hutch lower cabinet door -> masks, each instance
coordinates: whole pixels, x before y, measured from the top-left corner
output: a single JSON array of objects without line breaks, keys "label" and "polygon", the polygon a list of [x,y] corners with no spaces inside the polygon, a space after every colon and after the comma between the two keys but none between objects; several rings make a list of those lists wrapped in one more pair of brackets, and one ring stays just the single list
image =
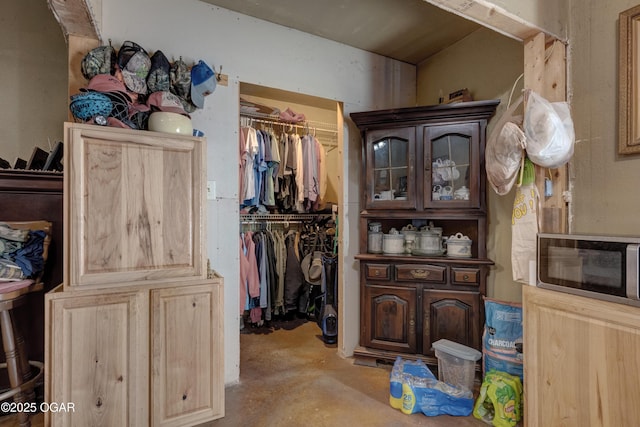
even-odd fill
[{"label": "hutch lower cabinet door", "polygon": [[200,424],[224,416],[222,301],[222,278],[163,285],[122,287],[117,291],[62,291],[62,285],[46,294],[46,343],[45,402],[72,403],[74,411],[45,413],[47,426],[132,426],[188,426]]},{"label": "hutch lower cabinet door", "polygon": [[417,352],[416,326],[417,294],[416,288],[376,285],[371,284],[364,287],[364,301],[361,325],[363,326],[361,340],[366,346],[379,349],[409,353]]},{"label": "hutch lower cabinet door", "polygon": [[431,344],[441,339],[447,339],[474,348],[479,348],[481,344],[479,330],[476,326],[480,321],[480,307],[482,302],[480,294],[476,292],[448,291],[428,290],[423,291],[423,350],[423,355],[436,356],[431,348]]}]

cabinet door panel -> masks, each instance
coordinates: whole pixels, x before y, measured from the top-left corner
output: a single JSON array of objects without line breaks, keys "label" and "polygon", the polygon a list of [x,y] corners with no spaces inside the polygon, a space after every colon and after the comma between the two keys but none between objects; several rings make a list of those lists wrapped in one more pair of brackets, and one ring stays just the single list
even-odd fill
[{"label": "cabinet door panel", "polygon": [[378,130],[368,133],[364,149],[367,164],[365,181],[364,204],[369,209],[416,209],[416,190],[415,167],[416,155],[415,150],[416,140],[415,127],[395,129]]},{"label": "cabinet door panel", "polygon": [[152,291],[152,327],[151,344],[152,352],[152,407],[151,414],[153,426],[173,426],[192,425],[222,417],[224,413],[224,394],[222,338],[222,285],[217,283],[202,285],[186,286],[162,289]]},{"label": "cabinet door panel", "polygon": [[427,355],[435,355],[431,347],[432,343],[440,339],[447,339],[480,350],[479,318],[480,314],[480,294],[473,292],[439,291],[432,290],[423,290],[423,353]]},{"label": "cabinet door panel", "polygon": [[481,169],[484,165],[480,163],[480,124],[471,122],[460,124],[425,126],[424,131],[424,146],[423,150],[425,171],[424,178],[424,208],[482,208],[483,197],[481,193],[484,189],[480,179]]},{"label": "cabinet door panel", "polygon": [[58,292],[47,296],[47,328],[49,332],[47,364],[47,402],[72,402],[75,410],[67,412],[45,412],[51,426],[76,426],[81,427],[94,425],[115,426],[140,426],[148,424],[148,298],[146,292],[131,292],[101,295],[69,296],[70,292]]},{"label": "cabinet door panel", "polygon": [[531,426],[636,426],[640,417],[640,406],[638,402],[640,392],[638,355],[640,351],[640,310],[636,307],[528,286],[523,286],[524,326],[524,370],[525,424]]},{"label": "cabinet door panel", "polygon": [[65,274],[64,284],[65,290],[120,286],[137,281],[149,281],[175,277],[206,278],[206,266],[203,233],[204,180],[205,142],[199,138],[68,123],[65,127],[65,208],[65,230],[69,236],[64,241]]},{"label": "cabinet door panel", "polygon": [[411,353],[416,353],[416,325],[417,293],[415,288],[407,288],[372,285],[366,285],[365,289],[363,313],[363,335],[362,340],[365,346],[379,349]]}]

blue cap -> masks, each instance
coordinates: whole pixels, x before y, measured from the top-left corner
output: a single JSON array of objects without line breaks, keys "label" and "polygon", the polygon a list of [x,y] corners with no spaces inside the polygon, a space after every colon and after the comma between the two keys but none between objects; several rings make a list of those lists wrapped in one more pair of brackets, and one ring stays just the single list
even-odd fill
[{"label": "blue cap", "polygon": [[217,84],[215,73],[204,61],[200,60],[197,64],[192,67],[191,72],[191,100],[194,105],[199,108],[203,108],[204,104],[204,97],[214,92]]}]

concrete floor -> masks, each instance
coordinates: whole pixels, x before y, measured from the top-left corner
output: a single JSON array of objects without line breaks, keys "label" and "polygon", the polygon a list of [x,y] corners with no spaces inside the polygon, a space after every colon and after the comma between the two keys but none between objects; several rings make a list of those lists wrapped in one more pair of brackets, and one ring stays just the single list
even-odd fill
[{"label": "concrete floor", "polygon": [[[390,365],[381,365],[377,368],[355,365],[352,359],[344,359],[338,356],[335,345],[327,345],[322,341],[321,331],[315,323],[297,319],[287,322],[274,322],[275,328],[246,329],[250,332],[241,334],[240,382],[226,387],[225,404],[226,417],[199,427],[249,426],[256,427],[325,427],[357,426],[378,427],[411,426],[456,427],[487,426],[482,422],[472,417],[458,417],[446,416],[428,417],[420,413],[407,415],[389,406],[389,381]],[[2,417],[0,421],[0,427],[15,427],[17,423],[14,417]],[[43,415],[39,412],[32,420],[32,427],[43,426]]]},{"label": "concrete floor", "polygon": [[335,346],[326,345],[322,340],[321,331],[315,322],[294,321],[277,323],[285,329],[271,329],[261,328],[253,333],[241,334],[240,382],[226,387],[226,417],[205,425],[214,427],[231,426],[267,426],[271,427],[300,426],[356,426],[381,427],[418,425],[447,427],[486,426],[483,422],[472,417],[458,417],[446,416],[428,417],[420,413],[407,415],[389,406],[389,382],[390,364],[375,368],[355,365],[352,359],[344,359],[338,356]]}]

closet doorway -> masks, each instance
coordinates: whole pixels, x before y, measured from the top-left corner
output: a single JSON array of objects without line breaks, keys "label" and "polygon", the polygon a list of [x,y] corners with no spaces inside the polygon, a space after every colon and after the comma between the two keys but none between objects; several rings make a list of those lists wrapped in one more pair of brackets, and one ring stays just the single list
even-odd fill
[{"label": "closet doorway", "polygon": [[[268,152],[249,153],[250,149],[242,150],[241,158],[239,207],[240,241],[245,257],[240,263],[241,272],[240,301],[244,308],[240,324],[240,334],[267,334],[276,329],[290,329],[309,322],[317,322],[318,328],[305,328],[314,332],[327,345],[337,344],[340,319],[340,306],[342,258],[340,254],[340,204],[343,189],[342,174],[342,104],[333,100],[245,83],[240,83],[240,145],[246,147],[252,132],[263,133],[257,137],[269,142],[273,149],[278,148],[275,170],[273,154]],[[256,274],[253,265],[258,265],[259,290],[251,289],[251,274]],[[296,162],[290,153],[305,152],[303,159]],[[337,308],[334,315],[330,314],[332,308]],[[260,246],[270,249],[256,250]],[[327,308],[327,303],[333,303],[331,308]]]}]

